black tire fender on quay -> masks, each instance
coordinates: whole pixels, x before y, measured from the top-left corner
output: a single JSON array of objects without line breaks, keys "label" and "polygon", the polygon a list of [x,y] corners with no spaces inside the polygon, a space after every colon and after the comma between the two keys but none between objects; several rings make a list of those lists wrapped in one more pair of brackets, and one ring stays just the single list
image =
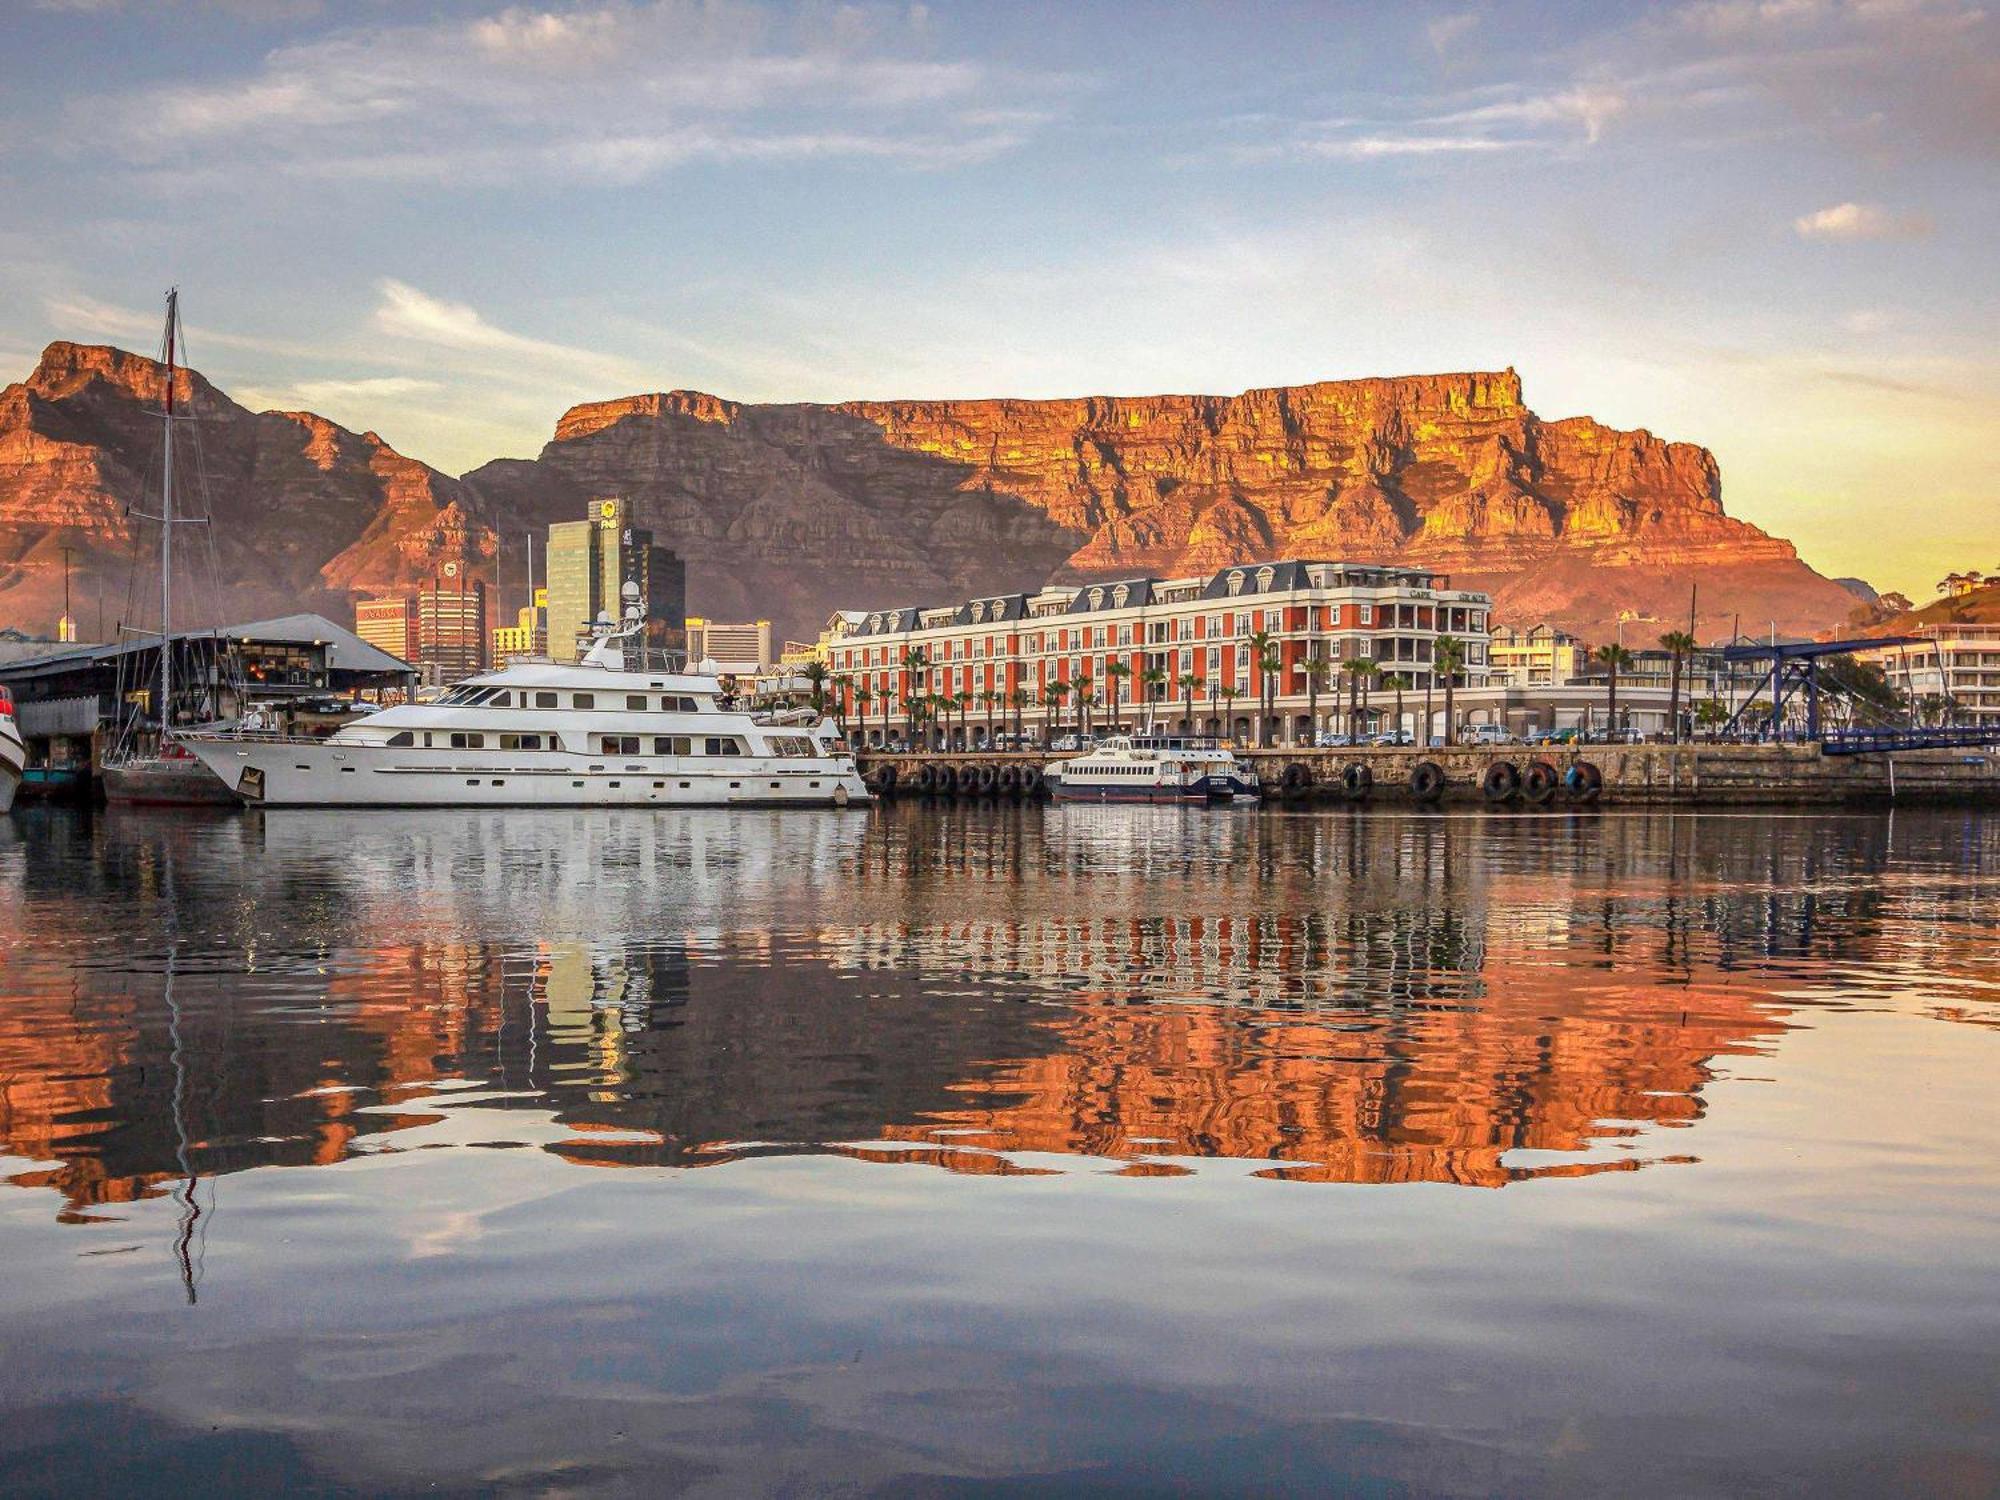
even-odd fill
[{"label": "black tire fender on quay", "polygon": [[1368,796],[1372,790],[1374,778],[1372,768],[1364,762],[1354,762],[1346,766],[1342,773],[1341,782],[1344,793],[1350,800],[1359,800]]},{"label": "black tire fender on quay", "polygon": [[1482,790],[1488,802],[1499,803],[1512,799],[1520,791],[1522,779],[1519,769],[1510,761],[1500,760],[1489,765],[1482,778]]},{"label": "black tire fender on quay", "polygon": [[1035,796],[1044,790],[1044,775],[1039,767],[1029,766],[1023,768],[1020,783],[1023,796]]},{"label": "black tire fender on quay", "polygon": [[1522,791],[1526,801],[1535,805],[1544,805],[1552,798],[1562,781],[1562,775],[1555,765],[1546,760],[1539,760],[1532,763],[1523,774]]},{"label": "black tire fender on quay", "polygon": [[990,795],[995,791],[998,781],[998,773],[992,765],[982,765],[973,773],[975,790],[982,796]]},{"label": "black tire fender on quay", "polygon": [[1424,760],[1411,769],[1409,781],[1410,793],[1419,801],[1428,802],[1437,800],[1443,793],[1447,780],[1445,770],[1434,761]]},{"label": "black tire fender on quay", "polygon": [[1281,788],[1288,797],[1297,797],[1304,794],[1312,785],[1313,779],[1311,769],[1302,762],[1293,762],[1287,765],[1281,776]]},{"label": "black tire fender on quay", "polygon": [[1000,768],[997,774],[996,788],[999,793],[1008,797],[1018,796],[1022,789],[1021,768],[1011,764]]},{"label": "black tire fender on quay", "polygon": [[920,794],[928,795],[934,792],[937,786],[937,766],[927,762],[917,768],[912,782]]},{"label": "black tire fender on quay", "polygon": [[949,764],[937,766],[935,788],[940,796],[953,796],[960,790],[961,778],[957,769]]},{"label": "black tire fender on quay", "polygon": [[1585,802],[1595,800],[1601,791],[1603,782],[1601,769],[1591,762],[1578,759],[1569,769],[1562,780],[1571,799]]}]

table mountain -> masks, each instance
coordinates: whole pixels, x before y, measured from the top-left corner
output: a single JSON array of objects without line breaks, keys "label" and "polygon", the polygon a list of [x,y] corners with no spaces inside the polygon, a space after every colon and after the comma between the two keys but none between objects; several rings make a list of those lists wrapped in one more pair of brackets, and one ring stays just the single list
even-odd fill
[{"label": "table mountain", "polygon": [[[1717,463],[1705,449],[1573,418],[1545,422],[1525,406],[1513,370],[1282,386],[1233,396],[744,404],[690,391],[636,395],[571,408],[535,460],[499,459],[455,480],[307,413],[249,413],[193,374],[184,376],[201,410],[226,575],[239,591],[231,613],[263,610],[266,589],[291,599],[406,583],[449,555],[490,572],[495,534],[578,516],[590,497],[620,493],[688,561],[690,609],[723,618],[769,616],[787,636],[810,636],[833,608],[936,601],[1060,580],[1210,570],[1232,562],[1292,555],[1397,561],[1449,571],[1458,582],[1495,592],[1503,619],[1552,621],[1600,638],[1621,612],[1676,627],[1685,619],[1689,581],[1700,579],[1703,635],[1726,628],[1733,615],[1803,633],[1842,621],[1855,596],[1800,562],[1792,546],[1724,513]],[[121,351],[52,344],[32,378],[0,395],[0,618],[46,625],[60,600],[59,544],[80,545],[87,565],[107,574],[133,543],[124,511],[155,445],[159,366]]]}]

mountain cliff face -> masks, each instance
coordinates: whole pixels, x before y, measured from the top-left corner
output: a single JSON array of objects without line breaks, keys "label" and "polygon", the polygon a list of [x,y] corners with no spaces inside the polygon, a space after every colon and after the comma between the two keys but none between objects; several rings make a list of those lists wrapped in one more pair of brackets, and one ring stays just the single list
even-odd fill
[{"label": "mountain cliff face", "polygon": [[[471,496],[459,482],[397,453],[373,433],[355,434],[310,413],[247,411],[192,370],[176,373],[176,404],[194,419],[177,428],[178,510],[209,516],[220,593],[209,583],[205,548],[190,528],[175,538],[186,577],[176,623],[213,624],[212,611],[237,619],[310,607],[344,619],[349,589],[407,582],[430,575],[436,562],[453,556],[478,563],[493,553],[493,534],[474,517]],[[157,513],[165,366],[118,349],[51,343],[31,377],[0,392],[0,620],[50,630],[62,606],[62,547],[73,548],[71,597],[84,638],[95,636],[100,600],[107,634],[122,620],[154,625],[158,527],[128,511]],[[133,558],[145,549],[136,587]]]},{"label": "mountain cliff face", "polygon": [[[326,595],[408,581],[448,556],[489,565],[496,523],[511,531],[576,517],[590,497],[620,493],[689,564],[690,609],[719,617],[770,616],[785,635],[810,636],[833,608],[923,602],[1093,577],[1204,572],[1247,559],[1306,556],[1400,561],[1449,571],[1459,583],[1495,592],[1503,620],[1550,620],[1599,638],[1621,614],[1679,628],[1697,577],[1704,635],[1742,617],[1805,632],[1843,620],[1854,596],[1800,563],[1792,546],[1724,513],[1716,461],[1705,449],[1575,418],[1546,422],[1527,409],[1514,371],[1273,387],[1236,396],[745,405],[690,391],[637,395],[570,409],[537,459],[493,461],[455,481],[311,414],[247,413],[195,376],[182,377],[216,420],[205,427],[219,519],[227,510],[239,584]],[[0,615],[33,624],[50,618],[50,549],[65,540],[102,559],[133,545],[123,510],[152,448],[160,369],[135,355],[56,344],[29,381],[0,395]]]},{"label": "mountain cliff face", "polygon": [[1734,613],[1805,632],[1843,619],[1853,596],[1800,563],[1792,546],[1724,513],[1717,464],[1706,450],[1576,418],[1544,422],[1523,404],[1517,375],[1507,372],[1337,382],[1253,391],[1242,395],[745,406],[690,391],[640,396],[572,408],[537,461],[491,464],[464,477],[496,509],[565,516],[592,493],[628,494],[690,560],[691,590],[716,611],[769,613],[802,632],[835,605],[922,602],[1058,579],[1206,572],[1244,559],[1301,556],[1394,560],[1447,570],[1461,583],[1495,592],[1503,619],[1555,621],[1592,636],[1609,635],[1620,612],[1676,628],[1687,618],[1689,581],[1700,577],[1703,630],[1726,629]]}]

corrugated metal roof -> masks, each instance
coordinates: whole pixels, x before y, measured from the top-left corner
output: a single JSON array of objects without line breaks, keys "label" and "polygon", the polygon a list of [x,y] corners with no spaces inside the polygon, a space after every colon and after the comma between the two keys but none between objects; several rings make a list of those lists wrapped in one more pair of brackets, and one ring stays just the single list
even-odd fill
[{"label": "corrugated metal roof", "polygon": [[[333,648],[328,663],[331,669],[370,673],[412,673],[416,668],[372,645],[327,618],[311,613],[299,613],[270,619],[224,626],[211,631],[178,632],[176,640],[201,640],[215,637],[261,644],[307,645],[324,644]],[[119,643],[64,648],[50,653],[7,663],[0,671],[12,679],[57,673],[157,647],[157,637],[140,635]]]}]

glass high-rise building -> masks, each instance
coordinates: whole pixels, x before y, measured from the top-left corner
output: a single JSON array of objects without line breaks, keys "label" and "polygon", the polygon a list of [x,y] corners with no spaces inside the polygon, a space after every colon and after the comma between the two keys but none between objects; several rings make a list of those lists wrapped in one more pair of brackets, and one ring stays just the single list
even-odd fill
[{"label": "glass high-rise building", "polygon": [[619,497],[594,500],[585,519],[551,525],[547,553],[548,643],[550,656],[559,661],[575,661],[599,613],[618,620],[624,583],[638,583],[650,645],[678,649],[684,647],[685,566],[672,550],[656,544],[650,530],[633,526],[629,502]]}]

